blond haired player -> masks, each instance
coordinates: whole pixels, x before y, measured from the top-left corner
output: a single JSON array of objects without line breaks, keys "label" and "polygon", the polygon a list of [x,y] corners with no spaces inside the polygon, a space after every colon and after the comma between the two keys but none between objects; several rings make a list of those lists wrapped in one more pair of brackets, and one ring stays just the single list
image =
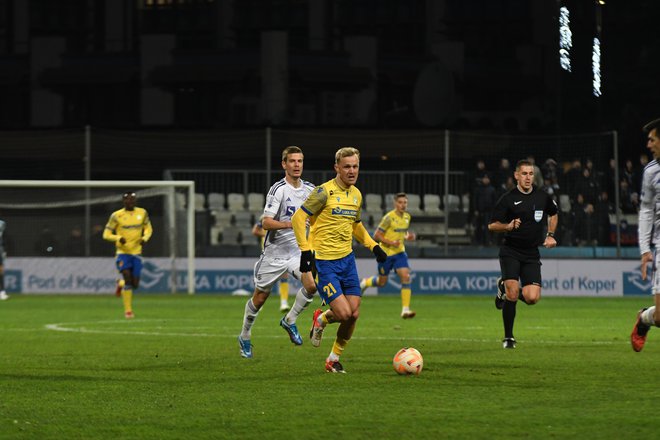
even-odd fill
[{"label": "blond haired player", "polygon": [[[331,351],[325,363],[326,372],[345,373],[339,358],[352,335],[358,318],[362,292],[360,288],[355,259],[352,248],[353,236],[372,251],[379,262],[385,261],[387,255],[370,236],[361,222],[362,194],[355,186],[359,172],[359,151],[352,147],[342,147],[335,153],[335,166],[336,177],[316,188],[291,219],[296,240],[301,251],[300,264],[300,272],[311,272],[315,260],[317,273],[316,282],[321,299],[331,307],[324,312],[320,309],[315,311],[310,336],[312,345],[318,347],[321,341],[323,330],[328,323],[339,322],[336,338]],[[310,230],[311,243],[307,236],[306,225],[310,216],[314,219]]]}]

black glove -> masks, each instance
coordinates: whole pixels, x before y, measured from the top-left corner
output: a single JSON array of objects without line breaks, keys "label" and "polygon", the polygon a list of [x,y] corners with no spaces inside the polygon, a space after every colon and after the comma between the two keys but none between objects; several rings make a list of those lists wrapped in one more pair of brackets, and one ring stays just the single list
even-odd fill
[{"label": "black glove", "polygon": [[372,250],[372,251],[376,257],[377,262],[382,263],[386,261],[387,257],[387,255],[378,244]]},{"label": "black glove", "polygon": [[306,272],[310,272],[312,270],[313,262],[313,255],[311,250],[306,250],[308,251],[302,251],[301,253],[300,264],[300,271],[304,273]]}]

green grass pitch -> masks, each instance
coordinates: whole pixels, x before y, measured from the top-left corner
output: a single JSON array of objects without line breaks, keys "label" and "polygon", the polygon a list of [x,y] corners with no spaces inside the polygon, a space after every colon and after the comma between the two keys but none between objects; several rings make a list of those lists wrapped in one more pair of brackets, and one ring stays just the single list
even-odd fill
[{"label": "green grass pitch", "polygon": [[[620,298],[545,298],[533,308],[519,303],[516,324],[517,349],[503,350],[501,315],[494,307],[491,296],[412,296],[417,318],[403,321],[399,316],[400,306],[398,297],[365,297],[356,331],[341,360],[348,374],[325,374],[324,366],[337,326],[328,327],[321,348],[313,348],[306,337],[302,347],[293,346],[279,324],[278,298],[267,301],[253,328],[254,359],[240,358],[236,338],[240,329],[245,299],[227,296],[137,295],[134,301],[136,320],[125,321],[120,300],[112,296],[15,296],[0,304],[0,438],[5,439],[312,439],[482,438],[487,439],[538,438],[653,438],[657,435],[658,369],[660,362],[660,334],[652,328],[645,351],[633,353],[628,338],[638,308],[651,304],[652,297]],[[424,370],[419,377],[397,376],[390,363],[397,349],[412,345],[424,355]],[[298,321],[303,336],[307,336],[314,302]]]}]

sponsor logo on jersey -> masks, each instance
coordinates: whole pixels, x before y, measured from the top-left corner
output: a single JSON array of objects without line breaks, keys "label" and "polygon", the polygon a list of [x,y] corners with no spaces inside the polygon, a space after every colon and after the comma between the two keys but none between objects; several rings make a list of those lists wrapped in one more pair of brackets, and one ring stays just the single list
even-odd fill
[{"label": "sponsor logo on jersey", "polygon": [[354,217],[358,214],[356,210],[347,209],[343,209],[338,207],[337,208],[333,208],[331,212],[333,216],[334,215],[343,216]]}]

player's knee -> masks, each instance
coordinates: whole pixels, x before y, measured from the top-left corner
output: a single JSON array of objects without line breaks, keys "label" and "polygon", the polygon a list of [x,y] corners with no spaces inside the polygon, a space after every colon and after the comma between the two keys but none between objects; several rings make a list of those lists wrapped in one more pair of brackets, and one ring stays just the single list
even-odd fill
[{"label": "player's knee", "polygon": [[525,300],[526,304],[531,305],[533,305],[537,303],[540,299],[540,297],[536,296],[531,296],[529,297],[525,296]]}]

